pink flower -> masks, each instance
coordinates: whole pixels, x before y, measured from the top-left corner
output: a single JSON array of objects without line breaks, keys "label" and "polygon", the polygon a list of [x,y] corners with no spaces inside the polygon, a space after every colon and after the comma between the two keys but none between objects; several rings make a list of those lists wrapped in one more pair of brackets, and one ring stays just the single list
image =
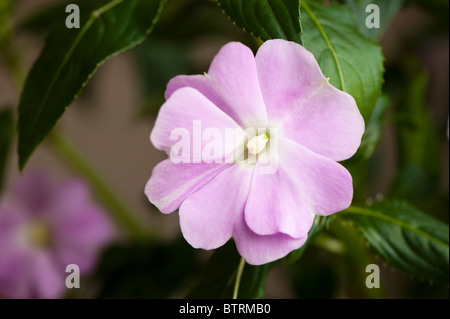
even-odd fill
[{"label": "pink flower", "polygon": [[24,174],[10,193],[4,195],[0,203],[0,296],[8,298],[58,298],[68,291],[65,285],[66,276],[71,273],[66,273],[66,266],[70,264],[78,264],[81,274],[86,274],[93,270],[97,259],[97,254],[100,248],[111,240],[113,235],[113,230],[112,226],[102,210],[92,202],[85,184],[78,180],[70,180],[60,185],[56,185],[43,173]]},{"label": "pink flower", "polygon": [[[166,103],[162,106],[150,138],[155,147],[166,152],[170,158],[156,165],[144,191],[151,202],[166,214],[179,209],[180,223],[184,237],[194,248],[216,249],[233,237],[240,254],[252,265],[264,264],[280,258],[303,245],[316,215],[328,215],[347,208],[351,204],[353,193],[351,174],[338,162],[353,156],[359,146],[364,129],[364,122],[353,98],[348,94],[333,87],[323,75],[313,55],[298,44],[282,40],[270,40],[261,46],[255,58],[251,50],[240,43],[230,43],[224,46],[214,59],[206,75],[178,76],[171,80],[166,91]],[[234,150],[234,163],[227,160],[234,149],[234,144],[225,143],[220,161],[194,160],[195,148],[184,158],[192,161],[180,162],[172,148],[179,142],[170,134],[181,128],[190,134],[196,147],[195,136],[213,127],[224,136],[228,128],[240,132],[250,128],[263,130],[255,134],[245,134],[244,157],[256,157],[255,164],[236,161],[239,156]],[[276,163],[276,171],[267,173],[267,162]],[[200,148],[204,151],[206,146],[203,139]],[[201,128],[191,123],[201,121]]]}]

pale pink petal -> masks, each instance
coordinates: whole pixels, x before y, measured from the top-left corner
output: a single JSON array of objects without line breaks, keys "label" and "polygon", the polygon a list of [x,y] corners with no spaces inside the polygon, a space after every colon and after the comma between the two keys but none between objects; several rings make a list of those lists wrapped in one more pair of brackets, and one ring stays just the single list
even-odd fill
[{"label": "pale pink petal", "polygon": [[180,223],[183,235],[188,242],[195,248],[210,249],[214,249],[219,247],[226,243],[231,237],[236,217],[241,215],[248,193],[253,173],[253,169],[247,169],[239,165],[233,165],[220,173],[211,181],[206,185],[198,190],[184,201],[180,208]]},{"label": "pale pink petal", "polygon": [[69,243],[72,242],[76,243],[80,246],[85,246],[95,248],[109,242],[114,237],[114,227],[107,213],[97,204],[93,200],[86,184],[80,180],[71,180],[62,184],[55,196],[55,200],[49,212],[51,219],[52,232],[58,241]]},{"label": "pale pink petal", "polygon": [[76,264],[79,268],[81,275],[87,274],[93,271],[97,265],[100,257],[100,249],[96,249],[79,246],[75,243],[71,244],[67,244],[64,246],[60,245],[54,248],[53,254],[56,261],[58,265],[65,265]]},{"label": "pale pink petal", "polygon": [[32,294],[28,271],[29,265],[30,248],[26,241],[25,226],[29,218],[29,213],[26,206],[22,205],[16,201],[12,200],[10,196],[5,196],[0,204],[0,297],[15,299],[20,298],[33,298]]},{"label": "pale pink petal", "polygon": [[295,239],[287,235],[282,234],[268,235],[266,236],[255,234],[246,224],[243,213],[236,222],[233,234],[233,237],[240,255],[245,259],[247,263],[254,265],[259,265],[271,262],[284,257],[292,251],[298,249],[305,243],[307,236],[297,239]]},{"label": "pale pink petal", "polygon": [[59,261],[64,265],[75,264],[79,266],[81,273],[86,273],[91,271],[95,265],[98,255],[99,250],[113,239],[114,235],[114,229],[112,224],[106,214],[98,205],[94,204],[90,197],[89,190],[83,182],[78,180],[72,180],[62,185],[55,197],[55,202],[50,213],[53,215],[50,221],[53,237],[53,249]]},{"label": "pale pink petal", "polygon": [[22,205],[18,205],[13,201],[7,201],[5,197],[0,204],[0,294],[10,298],[14,298],[22,296],[26,293],[27,289],[26,282],[26,278],[22,278],[23,268],[27,263],[26,261],[28,248],[25,241],[24,226],[27,222],[28,217],[26,211]]},{"label": "pale pink petal", "polygon": [[13,202],[7,202],[3,199],[0,205],[0,297],[9,298],[31,298],[28,277],[26,274],[28,265],[28,247],[21,243],[22,238],[21,233],[24,224],[27,220],[27,214],[20,208]]},{"label": "pale pink petal", "polygon": [[[7,298],[19,299],[40,298],[55,298],[61,296],[61,282],[55,283],[55,276],[63,276],[55,273],[55,265],[50,260],[51,251],[33,247],[27,242],[25,225],[27,221],[23,220],[18,224],[11,222],[20,220],[21,211],[17,211],[0,217],[0,295]],[[11,227],[5,232],[1,232],[5,229],[5,224]],[[5,219],[9,219],[9,223],[5,223]],[[46,268],[50,262],[50,269]]]},{"label": "pale pink petal", "polygon": [[217,175],[212,181],[187,199],[180,208],[180,222],[183,234],[187,241],[195,248],[212,249],[222,246],[232,235],[240,253],[248,263],[255,265],[267,263],[285,256],[290,252],[302,246],[307,238],[294,239],[288,236],[281,234],[266,236],[257,235],[248,228],[244,219],[244,209],[250,187],[252,181],[253,169],[244,168],[236,164]]},{"label": "pale pink petal", "polygon": [[[170,135],[174,130],[183,129],[188,133],[190,143],[188,147],[189,156],[180,156],[179,160],[184,162],[176,162],[172,155],[169,159],[158,164],[153,170],[152,175],[145,188],[145,192],[151,202],[165,213],[170,213],[179,208],[181,202],[196,190],[209,182],[220,171],[231,165],[230,156],[234,155],[234,135],[231,143],[227,143],[228,131],[236,132],[237,136],[243,134],[242,129],[227,115],[196,90],[191,88],[182,88],[173,94],[163,106],[160,111],[150,138],[154,146],[169,153],[171,148],[178,140],[170,141]],[[198,145],[195,140],[202,141],[204,132],[210,129],[217,130],[223,139],[220,154],[213,162],[206,162],[203,153],[209,142],[204,141]],[[194,121],[200,121],[200,128],[194,130]]]},{"label": "pale pink petal", "polygon": [[168,84],[165,93],[165,97],[167,101],[170,98],[174,92],[181,88],[188,87],[193,88],[197,90],[201,93],[215,105],[230,116],[234,113],[227,104],[217,90],[213,80],[210,75],[204,74],[206,75],[180,75],[175,77],[170,80]]},{"label": "pale pink petal", "polygon": [[33,286],[32,290],[34,298],[51,299],[62,297],[66,289],[65,282],[65,273],[66,265],[62,265],[54,262],[49,252],[41,251],[35,251],[29,268],[31,280]]},{"label": "pale pink petal", "polygon": [[[236,122],[195,89],[189,88],[182,88],[173,94],[160,109],[160,110],[150,137],[152,143],[156,148],[164,151],[169,154],[172,146],[183,140],[182,137],[178,137],[179,132],[185,132],[190,140],[187,140],[190,152],[185,157],[191,161],[202,156],[201,152],[208,141],[202,141],[204,133],[208,130],[217,130],[225,140],[226,132],[231,130],[242,131]],[[233,151],[232,146],[225,143],[222,149],[223,158]],[[196,141],[202,143],[197,147]]]},{"label": "pale pink petal", "polygon": [[250,127],[259,128],[265,128],[267,123],[267,115],[265,109],[264,103],[259,86],[255,60],[253,53],[249,48],[242,44],[237,42],[232,42],[223,46],[212,62],[207,75],[201,76],[183,76],[174,78],[169,84],[166,93],[166,98],[170,96],[178,89],[184,87],[192,87],[197,89],[244,128]]},{"label": "pale pink petal", "polygon": [[313,222],[315,214],[320,215],[326,215],[337,212],[346,208],[351,204],[353,192],[351,175],[343,166],[329,159],[319,155],[296,143],[286,139],[279,139],[279,158],[277,171],[273,174],[261,174],[260,161],[257,162],[250,192],[245,210],[245,217],[247,225],[257,234],[266,235],[283,233],[294,238],[301,238],[306,236]]},{"label": "pale pink petal", "polygon": [[[20,236],[18,234],[21,230],[22,226],[26,223],[29,218],[26,207],[15,201],[7,201],[5,197],[0,204],[0,253],[4,251],[13,244],[12,243],[17,241]],[[1,258],[0,263],[1,265]]]},{"label": "pale pink petal", "polygon": [[38,215],[46,212],[48,206],[52,200],[52,194],[55,189],[55,184],[52,180],[49,175],[43,172],[33,171],[22,175],[12,189],[11,193],[7,195],[11,198],[15,198],[22,205],[26,206],[28,214],[33,215]]},{"label": "pale pink petal", "polygon": [[364,121],[352,96],[333,87],[323,75],[313,55],[303,47],[295,43],[282,40],[268,40],[261,46],[256,56],[256,61],[260,85],[266,107],[270,125],[279,127],[283,136],[300,144],[321,155],[337,161],[345,160],[353,155],[359,146],[364,129]]},{"label": "pale pink petal", "polygon": [[30,288],[30,284],[28,272],[29,262],[29,253],[24,249],[19,249],[15,246],[8,250],[4,250],[0,252],[0,297],[12,299],[32,298],[32,293]]},{"label": "pale pink petal", "polygon": [[154,204],[160,211],[167,214],[177,210],[185,199],[198,189],[205,185],[221,171],[232,164],[212,163],[208,164],[204,163],[173,163],[171,159],[167,159],[155,166],[152,172],[151,177],[145,187],[145,192],[150,202]]}]

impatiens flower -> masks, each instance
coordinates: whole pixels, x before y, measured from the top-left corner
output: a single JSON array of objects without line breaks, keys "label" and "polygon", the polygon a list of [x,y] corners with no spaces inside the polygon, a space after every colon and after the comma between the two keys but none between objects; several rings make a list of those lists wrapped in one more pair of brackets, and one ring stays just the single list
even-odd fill
[{"label": "impatiens flower", "polygon": [[0,298],[58,298],[68,291],[65,284],[67,274],[66,265],[76,264],[79,268],[81,274],[88,274],[95,266],[99,249],[110,241],[114,235],[112,226],[103,211],[92,202],[86,185],[78,180],[70,180],[58,185],[51,181],[49,177],[43,173],[24,174],[13,189],[2,197],[0,204]]},{"label": "impatiens flower", "polygon": [[[325,216],[347,208],[351,203],[353,194],[352,179],[348,171],[337,162],[350,158],[359,147],[364,129],[364,121],[353,98],[348,94],[333,87],[323,75],[313,55],[298,44],[282,40],[270,40],[261,46],[255,57],[250,49],[239,43],[230,43],[224,46],[214,59],[206,75],[178,76],[171,80],[166,91],[166,101],[159,113],[150,138],[155,147],[166,152],[170,157],[156,166],[146,186],[145,192],[151,202],[164,213],[170,213],[178,209],[182,233],[187,241],[195,248],[212,249],[220,247],[232,237],[240,254],[252,265],[264,264],[280,258],[303,245],[316,215]],[[234,130],[238,143],[230,143],[226,131]],[[210,146],[213,139],[222,146],[220,150]],[[212,156],[206,160],[204,154]]]}]

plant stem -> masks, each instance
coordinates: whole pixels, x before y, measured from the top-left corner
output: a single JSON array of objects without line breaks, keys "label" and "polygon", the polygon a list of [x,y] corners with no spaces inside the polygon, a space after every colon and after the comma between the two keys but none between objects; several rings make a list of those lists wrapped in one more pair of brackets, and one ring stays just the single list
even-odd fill
[{"label": "plant stem", "polygon": [[149,230],[143,227],[141,222],[137,219],[137,215],[126,206],[109,186],[89,164],[78,152],[71,143],[59,134],[53,132],[47,137],[46,141],[53,151],[72,169],[86,178],[90,183],[97,197],[103,203],[105,207],[119,225],[130,235],[137,238],[142,238],[149,237],[151,234]]},{"label": "plant stem", "polygon": [[244,258],[241,257],[241,258],[237,271],[233,294],[233,299],[237,299],[238,295],[239,288],[241,279],[245,264],[246,263]]}]

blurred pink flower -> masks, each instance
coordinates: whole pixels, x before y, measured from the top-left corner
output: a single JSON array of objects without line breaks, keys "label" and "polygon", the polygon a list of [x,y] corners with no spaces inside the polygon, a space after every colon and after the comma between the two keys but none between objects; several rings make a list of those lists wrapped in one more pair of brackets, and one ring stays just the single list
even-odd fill
[{"label": "blurred pink flower", "polygon": [[86,185],[78,180],[70,180],[58,185],[51,181],[49,176],[42,172],[23,175],[9,193],[3,195],[0,204],[0,296],[8,298],[55,298],[62,297],[67,291],[65,280],[69,274],[65,272],[67,264],[78,264],[81,274],[86,274],[93,270],[97,260],[99,249],[113,238],[114,233],[112,225],[100,207],[92,202]]},{"label": "blurred pink flower", "polygon": [[[313,55],[298,44],[282,40],[273,40],[264,42],[255,57],[249,48],[237,42],[226,44],[214,59],[206,75],[178,76],[171,80],[166,91],[166,102],[161,108],[151,135],[151,142],[156,148],[166,152],[170,157],[155,167],[145,189],[146,196],[165,214],[179,209],[180,223],[184,237],[194,248],[213,249],[223,246],[232,236],[240,254],[251,264],[264,264],[280,258],[303,245],[316,215],[328,215],[347,208],[351,203],[353,194],[352,179],[348,171],[336,162],[350,158],[359,147],[364,129],[364,121],[352,96],[333,87],[323,75]],[[215,161],[195,160],[195,136],[201,136],[212,127],[224,137],[228,128],[238,131],[263,129],[259,133],[246,135],[243,156],[257,156],[254,164],[226,161],[234,145],[224,145],[222,160]],[[184,158],[192,161],[178,161],[171,150],[179,142],[171,135],[181,128],[193,138],[193,149]],[[276,161],[276,169],[268,174],[266,164]],[[204,142],[196,152],[204,154]],[[272,152],[276,142],[277,151]]]}]

